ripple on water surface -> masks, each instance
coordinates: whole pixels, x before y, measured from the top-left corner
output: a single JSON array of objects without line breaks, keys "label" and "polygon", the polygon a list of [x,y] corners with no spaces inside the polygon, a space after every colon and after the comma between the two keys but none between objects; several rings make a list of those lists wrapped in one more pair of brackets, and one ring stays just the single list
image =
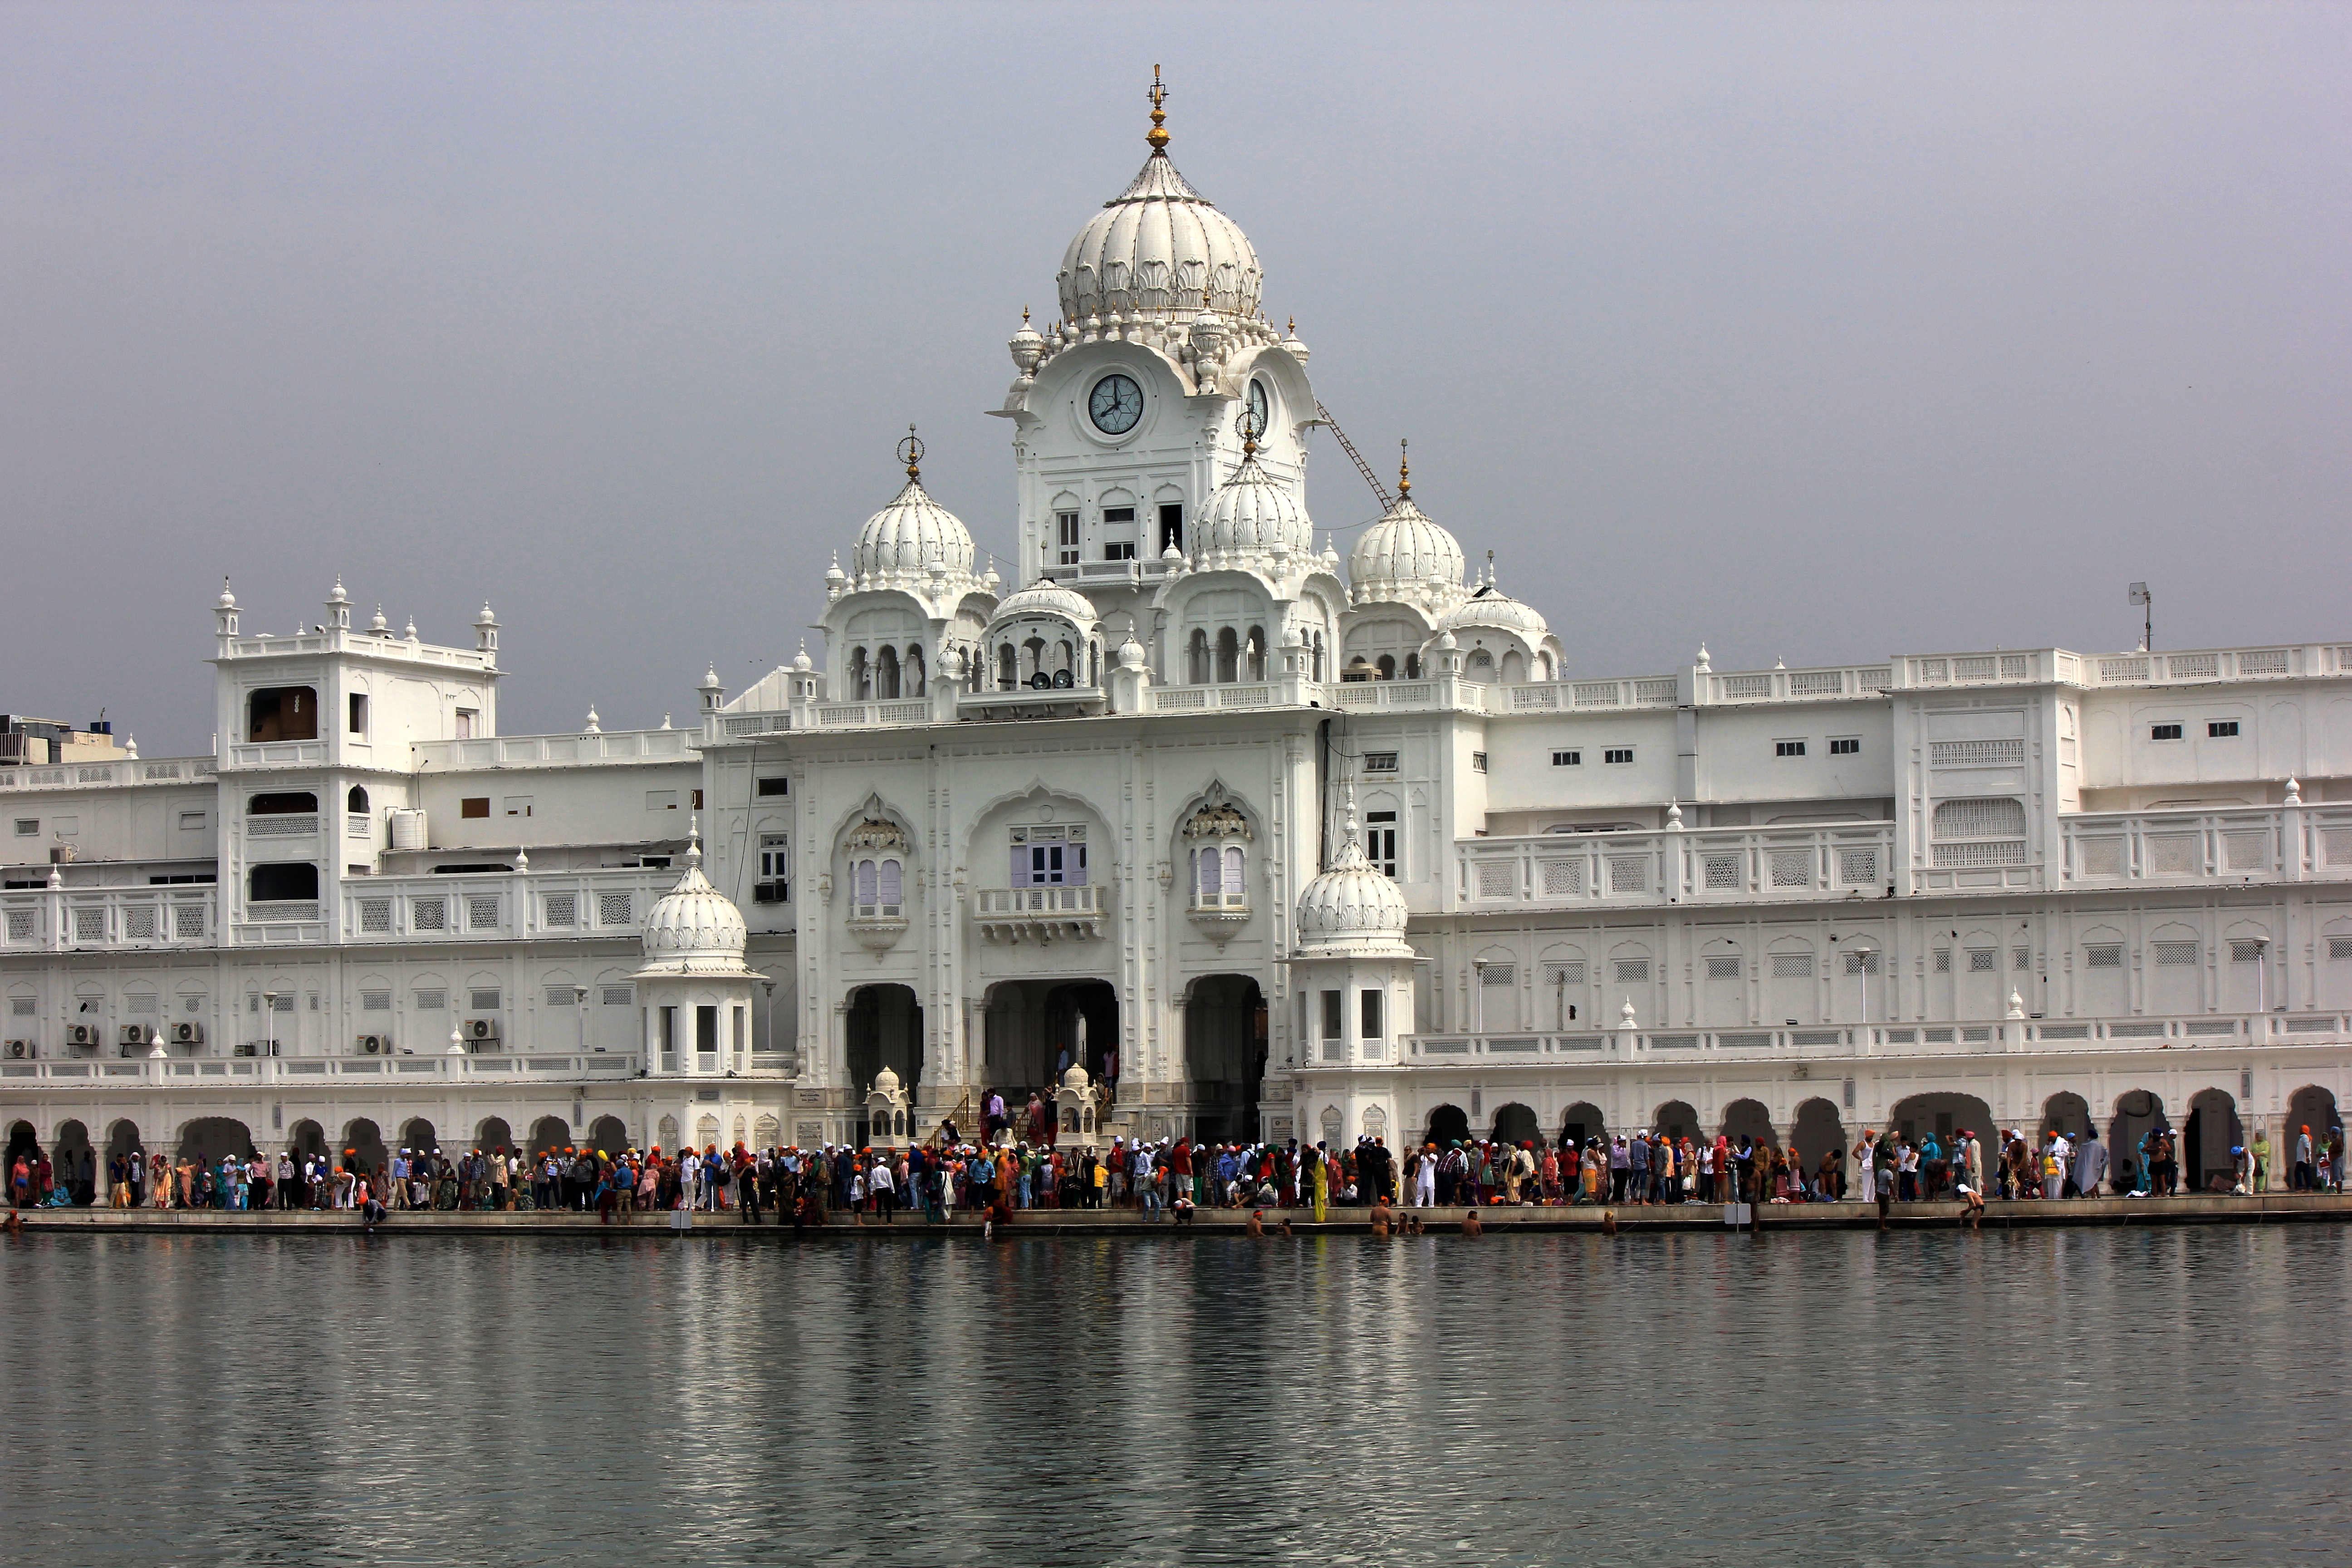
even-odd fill
[{"label": "ripple on water surface", "polygon": [[2344,1540],[2345,1230],[2321,1226],[1955,1234],[1247,1239],[752,1244],[719,1233],[587,1240],[37,1236],[0,1247],[8,1440],[0,1521],[8,1562],[100,1565],[213,1562],[649,1565],[722,1563],[1750,1563],[1788,1552],[1836,1561],[2286,1563]]}]

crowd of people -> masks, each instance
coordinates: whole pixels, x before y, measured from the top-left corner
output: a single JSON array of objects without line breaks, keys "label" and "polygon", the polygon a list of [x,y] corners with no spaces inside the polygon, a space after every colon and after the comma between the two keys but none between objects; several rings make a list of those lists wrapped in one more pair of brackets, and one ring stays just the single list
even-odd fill
[{"label": "crowd of people", "polygon": [[[2098,1138],[1954,1131],[1948,1145],[1933,1132],[1864,1131],[1850,1150],[1827,1147],[1814,1162],[1753,1137],[1695,1137],[1647,1130],[1558,1145],[1473,1139],[1426,1142],[1398,1155],[1376,1137],[1334,1151],[1323,1143],[1117,1140],[1103,1149],[1020,1140],[998,1112],[988,1119],[994,1142],[961,1142],[950,1122],[921,1147],[729,1150],[474,1149],[457,1155],[406,1146],[373,1165],[354,1150],[180,1159],[132,1152],[110,1158],[106,1198],[114,1208],[415,1211],[595,1211],[605,1223],[625,1223],[639,1211],[732,1211],[750,1223],[823,1224],[830,1213],[887,1223],[909,1210],[942,1223],[957,1211],[1131,1208],[1152,1221],[1213,1206],[1313,1210],[1398,1204],[1409,1207],[1763,1203],[1983,1201],[2100,1195],[2168,1196],[2181,1189],[2177,1132],[2158,1125],[2116,1162]],[[37,1148],[10,1162],[10,1206],[63,1206],[96,1201],[95,1171],[55,1168]],[[2291,1191],[2341,1191],[2346,1164],[2343,1128],[2295,1130],[2285,1184]],[[2208,1186],[2240,1194],[2272,1191],[2271,1144],[2261,1131]]]}]

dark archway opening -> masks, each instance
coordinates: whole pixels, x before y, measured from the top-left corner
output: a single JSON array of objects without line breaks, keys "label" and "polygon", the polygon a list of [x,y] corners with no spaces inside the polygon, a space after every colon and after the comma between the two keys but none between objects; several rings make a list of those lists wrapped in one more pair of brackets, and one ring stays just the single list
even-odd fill
[{"label": "dark archway opening", "polygon": [[[2273,1150],[2272,1185],[2304,1191],[2315,1183],[2319,1156],[2326,1152],[2342,1124],[2336,1100],[2331,1090],[2316,1086],[2306,1086],[2296,1090],[2289,1099],[2287,1122],[2281,1146]],[[2296,1158],[2297,1140],[2307,1131],[2313,1143],[2308,1170],[2298,1170]],[[2330,1172],[2340,1182],[2343,1173]]]},{"label": "dark archway opening", "polygon": [[313,1120],[298,1120],[289,1131],[287,1147],[299,1164],[304,1158],[325,1155],[330,1151],[323,1127]]},{"label": "dark archway opening", "polygon": [[255,1153],[249,1130],[243,1122],[227,1118],[209,1117],[193,1120],[183,1127],[179,1151],[179,1157],[215,1167],[225,1157],[249,1161]]},{"label": "dark archway opening", "polygon": [[1203,977],[1193,984],[1184,1011],[1184,1036],[1196,1138],[1214,1142],[1255,1142],[1260,1135],[1259,1089],[1267,1059],[1267,1010],[1260,986],[1250,977],[1226,974]]},{"label": "dark archway opening", "polygon": [[1823,1184],[1832,1196],[1842,1195],[1843,1171],[1843,1161],[1846,1146],[1840,1110],[1830,1100],[1816,1097],[1800,1105],[1790,1133],[1790,1146],[1810,1179],[1822,1184],[1824,1155],[1836,1155],[1830,1167],[1836,1180]]},{"label": "dark archway opening", "polygon": [[1587,1102],[1578,1102],[1568,1107],[1562,1115],[1561,1142],[1564,1146],[1583,1146],[1588,1141],[1606,1137],[1606,1121],[1598,1108]]},{"label": "dark archway opening", "polygon": [[509,1123],[502,1118],[491,1117],[480,1121],[476,1133],[476,1148],[488,1154],[512,1151],[517,1147]]},{"label": "dark archway opening", "polygon": [[1685,1101],[1675,1100],[1660,1105],[1654,1112],[1653,1125],[1655,1131],[1670,1138],[1697,1140],[1702,1136],[1700,1121],[1694,1108]]},{"label": "dark archway opening", "polygon": [[1546,1146],[1546,1141],[1536,1114],[1532,1109],[1523,1104],[1513,1102],[1498,1108],[1493,1120],[1491,1136],[1493,1142],[1511,1147],[1529,1142],[1538,1152]]},{"label": "dark archway opening", "polygon": [[2230,1151],[2243,1142],[2242,1128],[2231,1097],[2220,1089],[2209,1089],[2193,1095],[2179,1142],[2179,1156],[2183,1182],[2194,1192],[2229,1191],[2234,1181],[2234,1157]]},{"label": "dark archway opening", "polygon": [[70,1119],[60,1124],[52,1152],[54,1184],[69,1189],[74,1205],[89,1205],[93,1199],[97,1176],[94,1153],[85,1123]]},{"label": "dark archway opening", "polygon": [[884,1066],[893,1069],[910,1102],[919,1103],[924,1035],[923,1010],[914,990],[903,984],[877,984],[860,987],[853,993],[846,1020],[847,1065],[852,1087],[861,1100]]},{"label": "dark archway opening", "polygon": [[2094,1134],[2095,1131],[2087,1101],[2079,1094],[2063,1091],[2053,1095],[2046,1100],[2037,1133],[2037,1147],[2047,1145],[2047,1133],[2055,1131],[2071,1142]]},{"label": "dark archway opening", "polygon": [[433,1153],[438,1152],[437,1132],[432,1121],[423,1118],[414,1118],[404,1125],[401,1134],[401,1145],[405,1152],[413,1155]]},{"label": "dark archway opening", "polygon": [[532,1126],[529,1152],[535,1159],[551,1152],[560,1152],[571,1143],[571,1131],[568,1122],[559,1116],[549,1115],[537,1120]]},{"label": "dark archway opening", "polygon": [[1743,1099],[1732,1102],[1724,1108],[1721,1130],[1736,1147],[1744,1136],[1759,1147],[1779,1148],[1779,1141],[1766,1107],[1752,1099]]},{"label": "dark archway opening", "polygon": [[2149,1090],[2130,1090],[2117,1098],[2107,1146],[2117,1191],[2126,1193],[2149,1191],[2149,1149],[2144,1146],[2153,1142],[2155,1133],[2171,1130],[2162,1100]]},{"label": "dark archway opening", "polygon": [[339,1166],[371,1174],[389,1167],[389,1152],[378,1124],[368,1119],[356,1119],[348,1124],[336,1157]]},{"label": "dark archway opening", "polygon": [[[1116,988],[1101,980],[1000,982],[988,989],[983,1016],[983,1085],[1003,1095],[1009,1117],[1019,1121],[1028,1094],[1041,1090],[1047,1101],[1068,1065],[1084,1065],[1091,1079],[1100,1081],[1121,1037]],[[1078,1025],[1085,1023],[1083,1044]]]},{"label": "dark archway opening", "polygon": [[1471,1136],[1467,1116],[1460,1108],[1449,1103],[1441,1105],[1433,1110],[1427,1122],[1426,1142],[1434,1144],[1441,1152],[1455,1142],[1466,1142]]},{"label": "dark archway opening", "polygon": [[589,1144],[605,1157],[616,1157],[631,1147],[626,1126],[620,1118],[607,1115],[599,1118],[592,1124],[589,1136]]}]

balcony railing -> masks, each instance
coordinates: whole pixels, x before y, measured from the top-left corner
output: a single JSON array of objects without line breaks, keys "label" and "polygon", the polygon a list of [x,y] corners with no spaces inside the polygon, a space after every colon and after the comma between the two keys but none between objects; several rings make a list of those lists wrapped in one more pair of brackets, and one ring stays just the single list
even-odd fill
[{"label": "balcony railing", "polygon": [[216,771],[214,758],[125,759],[100,763],[71,763],[63,765],[0,767],[0,790],[81,789],[102,787],[126,787],[155,783],[186,782],[213,776]]},{"label": "balcony railing", "polygon": [[1457,841],[1456,894],[1469,907],[1523,906],[1568,908],[1588,903],[1731,902],[1884,896],[1893,877],[1894,823],[1843,826],[1645,833],[1555,834]]},{"label": "balcony railing", "polygon": [[675,883],[677,873],[665,868],[619,868],[609,869],[352,879],[344,884],[340,915],[341,941],[362,942],[551,939],[609,939],[634,933],[652,902]]},{"label": "balcony railing", "polygon": [[1011,942],[1093,939],[1100,934],[1108,906],[1101,888],[1087,886],[1045,886],[976,889],[972,895],[972,915],[987,940]]},{"label": "balcony railing", "polygon": [[2089,885],[2114,885],[2136,881],[2261,881],[2352,879],[2352,805],[2073,814],[2061,818],[2064,879]]},{"label": "balcony railing", "polygon": [[1405,1037],[1402,1066],[1442,1070],[1475,1062],[1481,1070],[1511,1066],[1566,1068],[1604,1060],[1804,1060],[1845,1057],[1942,1057],[2011,1052],[2059,1053],[2338,1046],[2352,1036],[2352,1019],[2338,1011],[2144,1017],[1853,1024],[1747,1028],[1664,1027],[1607,1032],[1433,1032]]},{"label": "balcony railing", "polygon": [[[421,1081],[576,1082],[634,1079],[642,1058],[636,1053],[558,1051],[543,1055],[450,1056],[438,1050],[416,1055],[256,1058],[241,1057],[0,1060],[0,1081],[15,1085],[18,1080],[114,1090],[128,1082],[163,1085],[175,1090],[213,1087],[247,1090],[257,1083],[321,1084],[334,1079]],[[769,1076],[756,1066],[751,1076]]]},{"label": "balcony railing", "polygon": [[216,889],[185,885],[94,890],[22,890],[0,894],[0,951],[63,951],[104,947],[128,949],[211,946],[215,935]]}]

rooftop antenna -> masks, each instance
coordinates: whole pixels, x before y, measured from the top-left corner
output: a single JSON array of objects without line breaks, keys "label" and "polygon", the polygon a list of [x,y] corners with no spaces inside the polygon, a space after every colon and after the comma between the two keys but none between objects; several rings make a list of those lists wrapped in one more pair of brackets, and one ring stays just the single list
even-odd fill
[{"label": "rooftop antenna", "polygon": [[2145,653],[2152,650],[2152,595],[2146,582],[2134,582],[2129,584],[2129,604],[2144,609],[2144,628],[2139,651]]}]

